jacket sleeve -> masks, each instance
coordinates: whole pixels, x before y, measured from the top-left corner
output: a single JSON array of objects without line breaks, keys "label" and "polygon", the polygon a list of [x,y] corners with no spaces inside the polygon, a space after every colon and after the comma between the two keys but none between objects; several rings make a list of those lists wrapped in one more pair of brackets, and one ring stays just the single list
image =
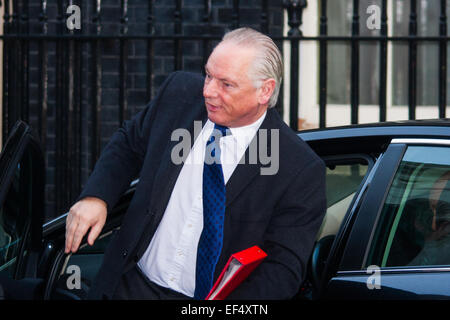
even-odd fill
[{"label": "jacket sleeve", "polygon": [[264,237],[263,249],[268,255],[249,277],[234,290],[227,298],[232,299],[290,299],[297,293],[305,277],[308,262],[315,240],[323,219],[326,209],[325,180],[325,166],[321,160],[316,160],[297,173],[286,189],[275,210],[270,221]]},{"label": "jacket sleeve", "polygon": [[158,111],[163,106],[159,106],[159,102],[164,94],[164,91],[176,75],[176,73],[172,73],[162,85],[157,96],[140,112],[134,116],[131,120],[125,121],[122,126],[113,135],[107,145],[106,145],[77,201],[86,197],[96,197],[104,200],[107,204],[108,212],[112,209],[119,199],[123,192],[125,192],[132,180],[137,178],[143,164],[149,138],[154,120]]}]

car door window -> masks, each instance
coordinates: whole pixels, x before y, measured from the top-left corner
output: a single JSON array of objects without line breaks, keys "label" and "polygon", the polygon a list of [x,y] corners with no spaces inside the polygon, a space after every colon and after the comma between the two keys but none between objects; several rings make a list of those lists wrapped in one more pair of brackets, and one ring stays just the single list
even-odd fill
[{"label": "car door window", "polygon": [[381,267],[400,267],[450,265],[450,148],[433,146],[410,146],[406,151],[395,176],[380,214],[378,226],[374,234],[366,265],[377,265]]},{"label": "car door window", "polygon": [[[37,170],[42,170],[41,158],[37,159],[35,146],[30,142],[29,137],[21,140],[13,139],[9,140],[2,154],[2,183],[1,187],[7,192],[4,195],[3,202],[0,206],[0,272],[3,274],[7,273],[9,277],[17,279],[23,277],[25,273],[27,257],[30,253],[30,246],[37,247],[39,246],[39,237],[34,239],[41,232],[39,227],[34,226],[33,223],[42,223],[41,218],[43,206],[41,206],[43,199],[38,197],[34,193],[42,194],[36,190],[37,186],[41,187],[43,183],[40,173],[36,174]],[[33,233],[33,239],[38,242],[32,244],[31,233]]]},{"label": "car door window", "polygon": [[372,166],[372,160],[365,158],[360,158],[346,159],[335,158],[325,160],[327,165],[326,172],[326,186],[327,208],[326,214],[319,232],[317,238],[319,240],[327,236],[336,235],[341,225],[345,215],[355,195],[368,171],[369,165]]},{"label": "car door window", "polygon": [[27,217],[25,216],[20,216],[21,191],[20,188],[21,165],[18,163],[14,173],[14,178],[9,188],[4,206],[0,207],[0,270],[2,271],[6,270],[13,277],[21,242],[24,234]]},{"label": "car door window", "polygon": [[373,166],[373,159],[367,155],[358,154],[354,155],[343,155],[322,157],[326,164],[326,186],[327,210],[321,226],[316,238],[316,242],[311,255],[309,263],[307,281],[305,282],[301,291],[297,297],[301,299],[305,298],[310,299],[315,292],[319,288],[328,257],[331,251],[332,245],[341,227],[347,212],[352,204],[353,200],[363,184],[364,179]]}]

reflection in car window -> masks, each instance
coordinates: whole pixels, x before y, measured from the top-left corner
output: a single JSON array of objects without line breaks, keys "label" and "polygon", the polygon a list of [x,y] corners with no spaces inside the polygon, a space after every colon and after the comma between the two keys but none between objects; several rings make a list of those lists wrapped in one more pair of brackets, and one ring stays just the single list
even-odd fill
[{"label": "reflection in car window", "polygon": [[369,165],[356,163],[357,164],[347,164],[331,165],[327,164],[326,175],[326,185],[327,211],[325,217],[318,235],[318,240],[329,235],[336,235],[340,227],[344,217],[349,207],[354,196],[367,172],[368,166]]},{"label": "reflection in car window", "polygon": [[20,164],[16,167],[13,180],[8,191],[4,205],[0,209],[0,271],[6,270],[13,276],[12,272],[13,272],[16,262],[16,258],[19,253],[19,244],[24,231],[26,216],[21,217],[20,212],[21,205],[20,204],[23,200],[21,197],[20,182],[19,184],[21,171]]},{"label": "reflection in car window", "polygon": [[425,147],[413,146],[408,148],[400,165],[395,177],[383,208],[373,242],[367,265],[374,264],[382,267],[450,265],[450,148],[444,147]]}]

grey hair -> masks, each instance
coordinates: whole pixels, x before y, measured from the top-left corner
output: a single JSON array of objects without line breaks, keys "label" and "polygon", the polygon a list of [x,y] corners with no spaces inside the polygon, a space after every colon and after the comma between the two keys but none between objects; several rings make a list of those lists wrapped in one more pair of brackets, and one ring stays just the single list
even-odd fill
[{"label": "grey hair", "polygon": [[283,76],[283,62],[281,52],[271,38],[251,28],[244,27],[242,28],[236,29],[225,34],[221,42],[231,42],[237,45],[246,47],[255,48],[256,55],[255,60],[249,72],[249,76],[253,80],[255,88],[259,88],[262,84],[262,81],[268,79],[273,78],[275,81],[275,86],[274,91],[269,100],[269,108],[274,107],[277,101]]}]

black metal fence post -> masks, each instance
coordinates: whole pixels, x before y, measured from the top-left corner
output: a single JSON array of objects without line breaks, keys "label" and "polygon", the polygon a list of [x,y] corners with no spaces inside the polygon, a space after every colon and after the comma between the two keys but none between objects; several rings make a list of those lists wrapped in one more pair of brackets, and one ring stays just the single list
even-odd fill
[{"label": "black metal fence post", "polygon": [[[176,0],[176,7],[174,13],[174,34],[177,35],[181,35],[182,33],[182,11],[181,13],[182,5],[182,0]],[[182,43],[180,39],[176,38],[175,39],[174,44],[174,48],[175,70],[180,70],[183,68],[182,51]]]},{"label": "black metal fence post", "polygon": [[[211,0],[205,0],[204,3],[204,11],[203,15],[204,33],[205,35],[209,35],[211,26]],[[202,42],[202,66],[206,65],[209,54],[211,50],[211,43],[209,39],[205,38]],[[204,70],[201,71],[204,72]]]},{"label": "black metal fence post", "polygon": [[387,94],[387,41],[387,27],[388,29],[387,20],[387,0],[382,0],[381,17],[381,24],[380,35],[382,38],[380,41],[380,48],[379,52],[380,56],[379,85],[379,108],[380,106],[379,115],[379,119],[381,122],[386,121],[386,116],[387,110],[386,106]]},{"label": "black metal fence post", "polygon": [[95,34],[97,38],[91,43],[92,57],[92,68],[93,72],[92,81],[92,89],[94,93],[91,95],[93,99],[92,116],[92,138],[91,157],[90,170],[93,170],[96,161],[100,153],[101,120],[100,122],[102,89],[102,66],[101,59],[102,55],[101,46],[101,41],[99,37],[102,31],[101,20],[101,0],[94,0],[93,3],[95,9],[92,20],[95,28]]},{"label": "black metal fence post", "polygon": [[261,23],[260,29],[261,27],[261,32],[268,34],[269,32],[269,15],[268,0],[262,0],[261,11]]},{"label": "black metal fence post", "polygon": [[[21,45],[21,39],[18,38],[13,41],[13,47],[14,49],[10,58],[13,62],[12,65],[14,69],[12,76],[11,87],[13,88],[12,93],[14,94],[9,96],[12,98],[12,105],[16,106],[12,111],[10,108],[10,119],[14,120],[9,125],[13,125],[21,116],[23,114],[22,109],[23,108],[22,101],[21,90],[22,92],[22,79],[23,71],[21,59],[22,54]],[[18,1],[12,1],[12,16],[11,25],[14,33],[20,34],[19,5]]]},{"label": "black metal fence post", "polygon": [[417,43],[415,39],[417,35],[417,14],[416,10],[417,0],[410,0],[410,10],[409,33],[410,38],[409,43],[409,56],[408,69],[409,67],[408,76],[408,99],[409,115],[409,119],[416,119],[416,102],[417,92]]},{"label": "black metal fence post", "polygon": [[[150,101],[152,96],[153,73],[153,62],[154,50],[153,41],[150,37],[147,41],[147,101]],[[147,29],[148,35],[154,35],[154,25],[153,4],[153,0],[148,0]]]},{"label": "black metal fence post", "polygon": [[[68,119],[71,121],[69,129],[69,145],[68,145],[70,164],[70,192],[68,200],[68,203],[76,198],[81,187],[81,154],[82,124],[81,120],[82,118],[83,82],[82,72],[83,68],[82,49],[82,42],[77,39],[74,39],[73,44],[73,51],[70,52],[73,69],[73,75],[71,81],[72,85],[71,92],[73,96],[72,109],[72,119]],[[80,16],[83,11],[84,7],[81,0],[77,0],[77,3],[80,9]],[[75,28],[70,32],[73,34],[82,33],[83,29],[79,30]],[[73,0],[70,4],[74,4]]]},{"label": "black metal fence post", "polygon": [[[319,100],[319,127],[323,129],[326,125],[326,115],[327,93],[327,43],[326,39],[321,39],[319,42]],[[321,3],[320,29],[320,36],[325,37],[327,34],[327,0],[322,0]]]},{"label": "black metal fence post", "polygon": [[287,9],[288,15],[288,24],[290,28],[288,32],[288,36],[292,37],[291,42],[291,58],[290,86],[290,120],[289,125],[294,131],[298,131],[298,121],[299,107],[298,103],[299,91],[298,93],[299,83],[299,38],[303,35],[299,28],[302,23],[302,14],[303,10],[307,5],[307,0],[285,0],[283,3],[284,8]]},{"label": "black metal fence post", "polygon": [[[29,118],[30,114],[29,109],[29,42],[24,39],[20,41],[21,64],[22,70],[22,76],[20,80],[21,86],[20,94],[22,98],[21,113],[21,117],[24,121],[29,122]],[[19,24],[19,34],[29,34],[29,0],[17,2],[20,8],[21,8]]]},{"label": "black metal fence post", "polygon": [[[38,129],[43,150],[46,150],[47,123],[48,101],[48,44],[44,39],[40,39],[39,42],[38,52],[39,68],[38,72],[40,80],[38,84],[38,91],[39,96],[38,101]],[[41,31],[44,36],[48,33],[47,0],[42,0],[40,6],[40,10],[39,21],[41,25]]]},{"label": "black metal fence post", "polygon": [[[6,141],[9,130],[10,123],[9,116],[9,78],[10,70],[9,66],[10,58],[9,50],[10,42],[8,39],[3,39],[3,71],[2,69],[3,76],[3,83],[2,87],[3,91],[2,104],[2,115],[3,119],[2,132],[2,142]],[[8,34],[10,31],[10,23],[9,4],[9,0],[5,0],[2,4],[4,7],[3,26],[4,34]]]},{"label": "black metal fence post", "polygon": [[[128,109],[127,94],[128,53],[128,40],[120,38],[120,67],[119,76],[120,80],[119,97],[119,125],[121,125],[126,118]],[[122,13],[121,22],[121,28],[120,33],[122,36],[126,36],[128,32],[128,0],[121,0],[121,9]]]},{"label": "black metal fence post", "polygon": [[[67,185],[67,189],[65,193],[65,198],[64,203],[68,203],[73,193],[75,178],[73,174],[74,164],[75,161],[73,152],[76,147],[75,138],[76,133],[75,129],[76,113],[75,109],[76,99],[76,90],[74,84],[76,76],[75,65],[75,58],[74,54],[75,48],[75,41],[71,39],[68,42],[67,63],[66,67],[67,77],[67,103],[65,112],[67,115],[67,126],[65,127],[66,135],[66,140],[63,147],[66,149],[66,161],[67,161],[65,170],[66,174],[65,178]],[[73,0],[68,0],[68,7],[73,6]],[[68,32],[70,35],[74,35],[74,30],[69,29]],[[69,14],[66,10],[65,19],[66,24]]]},{"label": "black metal fence post", "polygon": [[55,123],[55,185],[58,186],[55,190],[55,212],[60,212],[63,210],[65,198],[65,194],[67,191],[66,178],[65,180],[66,173],[64,169],[66,162],[64,142],[66,134],[65,130],[66,124],[66,113],[62,111],[66,105],[66,85],[66,72],[65,68],[66,64],[66,51],[62,37],[64,34],[65,26],[64,1],[58,1],[57,8],[56,31],[60,38],[56,43],[56,50],[55,54],[56,64],[55,102],[53,106]]},{"label": "black metal fence post", "polygon": [[359,110],[358,111],[359,103],[359,42],[356,37],[359,36],[359,0],[353,0],[353,6],[352,29],[351,54],[351,81],[350,92],[351,114],[351,124],[357,124],[358,120]]},{"label": "black metal fence post", "polygon": [[239,7],[239,0],[233,0],[232,19],[231,17],[232,22],[231,27],[233,29],[239,28],[240,26]]}]

